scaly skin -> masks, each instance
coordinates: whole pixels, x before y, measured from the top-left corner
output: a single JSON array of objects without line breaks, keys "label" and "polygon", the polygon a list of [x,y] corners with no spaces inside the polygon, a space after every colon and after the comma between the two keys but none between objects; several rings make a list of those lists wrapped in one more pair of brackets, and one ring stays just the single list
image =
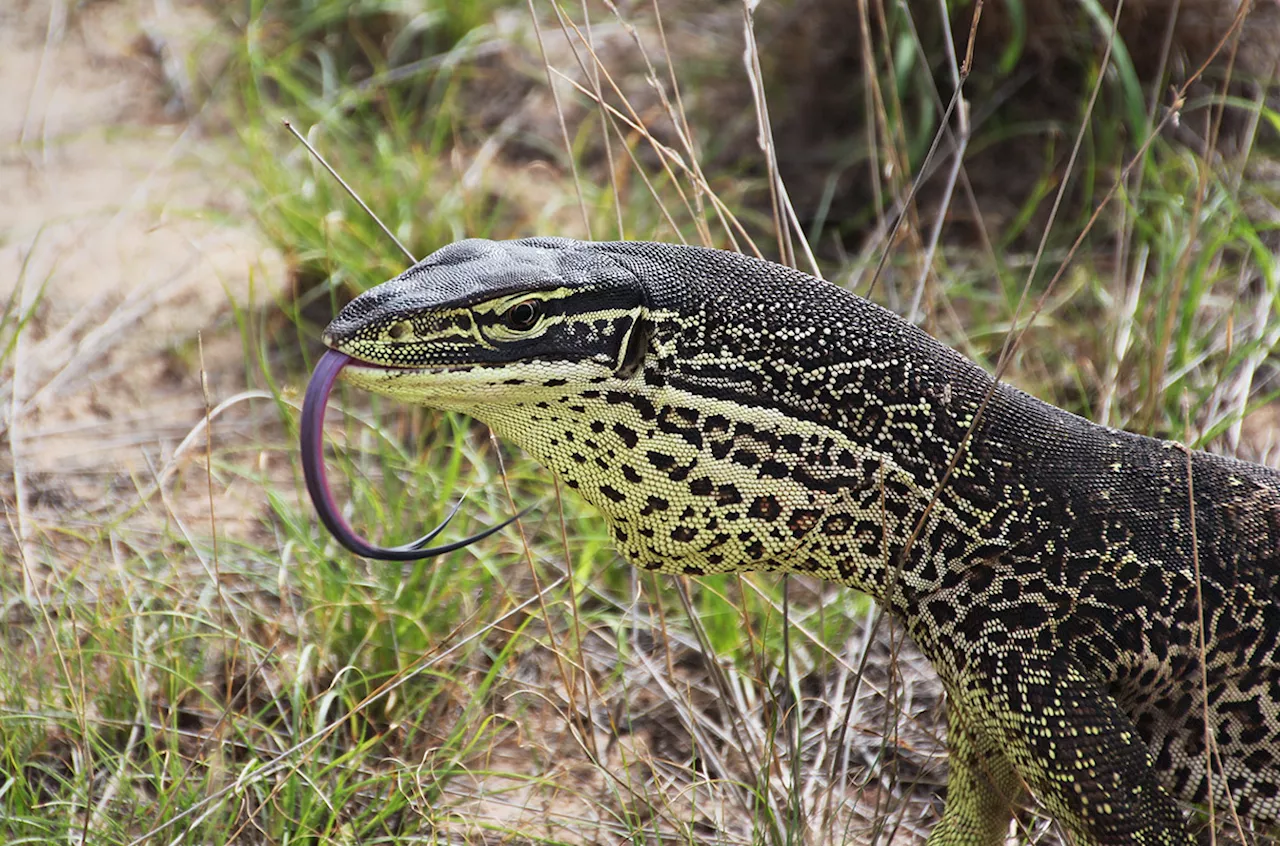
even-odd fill
[{"label": "scaly skin", "polygon": [[[945,815],[930,837],[930,844],[1000,844],[1022,790],[1029,788],[1081,844],[1190,844],[1179,802],[1207,803],[1204,693],[1208,692],[1209,733],[1226,772],[1212,779],[1215,804],[1268,827],[1280,817],[1280,475],[1268,469],[1093,424],[1001,384],[953,351],[874,304],[792,269],[716,250],[646,243],[591,244],[550,238],[501,243],[471,240],[447,246],[401,276],[353,300],[326,331],[327,345],[355,359],[343,375],[355,385],[413,403],[467,412],[532,454],[605,514],[622,555],[637,566],[673,574],[765,570],[808,573],[864,590],[902,620],[938,671],[949,694],[951,771]],[[1208,661],[1201,667],[1198,569]]]}]

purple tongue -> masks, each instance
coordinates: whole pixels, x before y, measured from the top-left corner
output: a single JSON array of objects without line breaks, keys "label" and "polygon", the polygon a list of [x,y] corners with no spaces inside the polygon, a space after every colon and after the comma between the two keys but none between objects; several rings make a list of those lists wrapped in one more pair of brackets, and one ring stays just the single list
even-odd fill
[{"label": "purple tongue", "polygon": [[300,425],[300,441],[303,472],[310,497],[321,521],[336,539],[351,552],[366,558],[393,561],[407,561],[423,559],[459,549],[496,532],[528,513],[528,508],[498,525],[462,540],[436,547],[425,546],[442,531],[461,506],[460,501],[439,526],[413,543],[395,547],[377,547],[359,537],[345,520],[335,502],[328,484],[324,461],[323,430],[325,410],[334,385],[343,368],[353,361],[351,357],[335,350],[327,350],[317,364],[305,394]]}]

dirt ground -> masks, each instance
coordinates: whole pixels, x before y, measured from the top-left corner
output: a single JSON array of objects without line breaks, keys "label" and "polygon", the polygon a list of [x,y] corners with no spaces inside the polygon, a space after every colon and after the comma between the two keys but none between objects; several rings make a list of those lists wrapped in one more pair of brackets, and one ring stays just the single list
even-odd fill
[{"label": "dirt ground", "polygon": [[[285,264],[255,228],[234,159],[234,129],[204,111],[198,99],[219,73],[218,24],[202,6],[180,0],[136,0],[83,4],[57,0],[17,0],[0,8],[0,159],[0,303],[12,299],[32,315],[0,369],[0,495],[6,515],[0,537],[10,530],[25,552],[42,543],[58,514],[124,506],[163,474],[204,455],[200,436],[170,465],[182,439],[202,425],[207,402],[200,382],[202,358],[212,407],[246,388],[241,335],[232,318],[232,303],[250,310],[282,293],[286,282]],[[214,501],[219,512],[254,511],[262,502]],[[224,419],[237,426],[256,425],[235,408]],[[5,344],[14,337],[15,313],[3,336]],[[216,495],[236,499],[229,488]]]}]

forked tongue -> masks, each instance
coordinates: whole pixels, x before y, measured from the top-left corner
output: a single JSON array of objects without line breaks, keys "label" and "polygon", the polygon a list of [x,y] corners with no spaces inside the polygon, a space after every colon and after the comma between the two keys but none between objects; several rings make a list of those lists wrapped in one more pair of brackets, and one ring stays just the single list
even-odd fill
[{"label": "forked tongue", "polygon": [[345,519],[335,501],[328,483],[324,459],[323,427],[326,407],[334,386],[341,372],[354,359],[343,353],[330,349],[323,354],[315,368],[305,394],[300,424],[300,442],[303,472],[309,494],[321,521],[339,543],[355,554],[372,559],[395,561],[419,560],[459,549],[496,532],[528,513],[532,506],[499,524],[462,540],[436,547],[425,546],[442,531],[461,506],[461,500],[437,527],[421,538],[409,544],[393,547],[378,547],[359,537]]}]

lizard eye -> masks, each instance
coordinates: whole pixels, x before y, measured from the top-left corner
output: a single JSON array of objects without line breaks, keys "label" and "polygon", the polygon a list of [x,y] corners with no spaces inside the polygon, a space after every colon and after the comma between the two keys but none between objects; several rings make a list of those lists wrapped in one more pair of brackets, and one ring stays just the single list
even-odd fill
[{"label": "lizard eye", "polygon": [[543,307],[541,301],[529,299],[517,303],[507,310],[503,317],[505,324],[511,329],[517,331],[527,331],[535,326],[543,313]]},{"label": "lizard eye", "polygon": [[387,335],[393,340],[401,340],[411,334],[412,327],[410,321],[400,321],[390,326],[387,330]]}]

